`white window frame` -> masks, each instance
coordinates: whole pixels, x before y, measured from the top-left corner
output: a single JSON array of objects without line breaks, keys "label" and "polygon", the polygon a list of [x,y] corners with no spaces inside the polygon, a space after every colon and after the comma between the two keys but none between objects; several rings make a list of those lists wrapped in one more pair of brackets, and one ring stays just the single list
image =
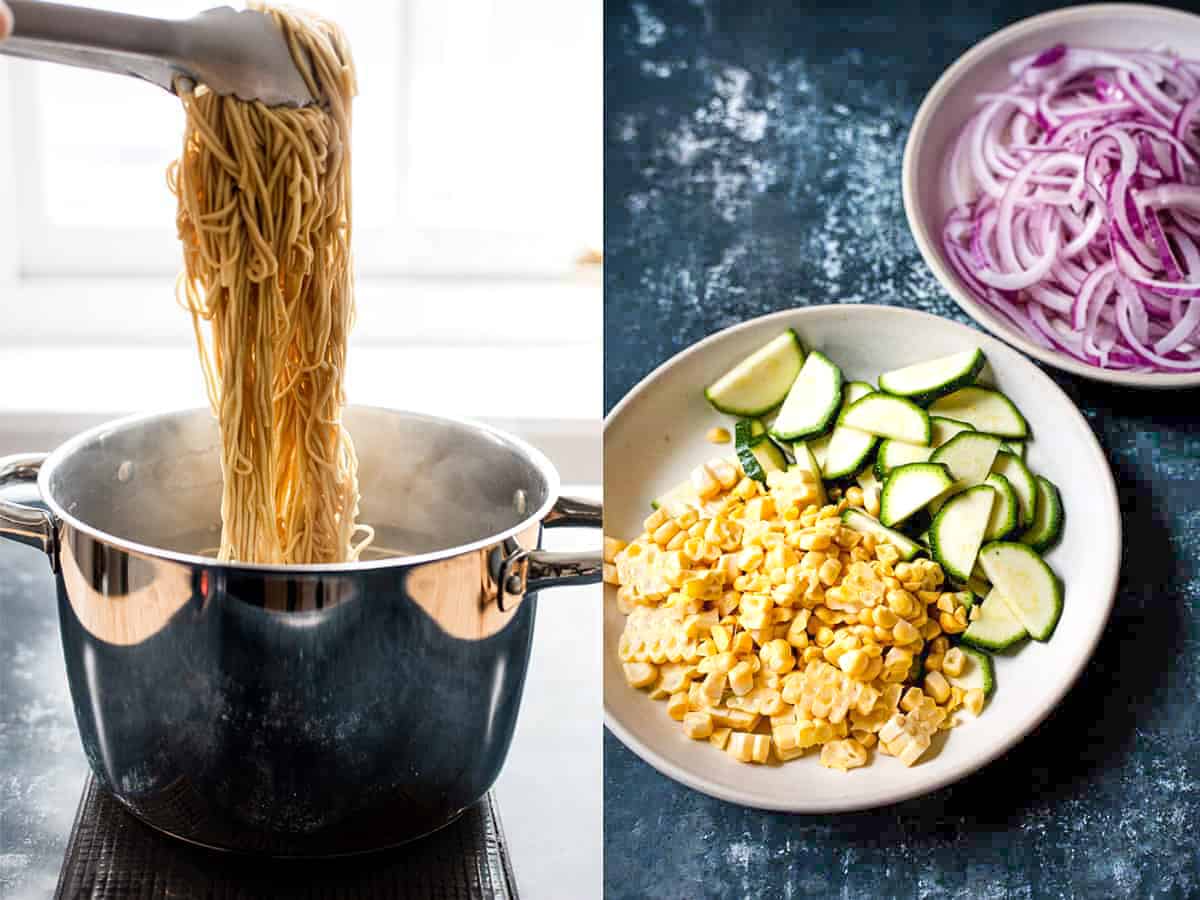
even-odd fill
[{"label": "white window frame", "polygon": [[[14,200],[23,217],[19,240],[19,273],[28,278],[81,276],[124,277],[168,274],[171,267],[163,261],[179,258],[173,228],[121,229],[52,226],[45,218],[38,194],[41,182],[38,117],[47,113],[35,104],[40,67],[34,64],[8,66],[11,128],[8,146],[18,178]],[[586,249],[581,243],[587,236],[544,233],[525,235],[478,230],[418,228],[402,223],[394,227],[356,228],[355,251],[360,278],[482,275],[541,278],[570,276],[575,259]],[[397,38],[398,166],[397,203],[409,193],[406,181],[411,176],[406,161],[409,137],[405,132],[412,74],[410,3],[381,4],[382,11],[391,8]]]}]

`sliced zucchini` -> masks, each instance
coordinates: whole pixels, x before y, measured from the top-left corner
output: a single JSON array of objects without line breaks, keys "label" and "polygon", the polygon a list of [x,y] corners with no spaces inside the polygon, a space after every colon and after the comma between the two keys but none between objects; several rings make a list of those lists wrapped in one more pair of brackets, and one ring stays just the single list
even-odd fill
[{"label": "sliced zucchini", "polygon": [[837,414],[841,405],[843,377],[839,368],[823,354],[818,351],[814,351],[809,354],[789,391],[772,428],[773,433],[784,441],[791,441],[816,436],[827,430]]},{"label": "sliced zucchini", "polygon": [[989,650],[1003,650],[1028,637],[1028,632],[996,589],[992,588],[983,599],[976,616],[962,635],[962,642],[967,645]]},{"label": "sliced zucchini", "polygon": [[991,470],[1005,477],[1017,496],[1019,505],[1018,526],[1024,529],[1032,526],[1036,509],[1038,489],[1036,479],[1022,459],[1003,450],[997,454]]},{"label": "sliced zucchini", "polygon": [[858,532],[872,535],[893,545],[900,553],[903,560],[910,561],[926,549],[900,532],[887,527],[870,515],[856,508],[848,508],[841,514],[844,526]]},{"label": "sliced zucchini", "polygon": [[735,427],[735,447],[738,459],[746,475],[755,480],[765,483],[768,472],[785,470],[788,463],[783,452],[766,434],[766,429],[758,419],[743,419],[738,421]]},{"label": "sliced zucchini", "polygon": [[944,466],[934,463],[911,463],[892,470],[885,483],[881,495],[880,522],[889,527],[903,521],[950,488],[955,483]]},{"label": "sliced zucchini", "polygon": [[939,448],[961,432],[976,430],[970,424],[946,417],[931,415],[932,435],[932,445]]},{"label": "sliced zucchini", "polygon": [[823,475],[820,467],[808,443],[804,441],[798,441],[791,444],[791,449],[795,462],[795,467],[809,471],[815,476],[818,495],[818,503],[823,506],[827,503],[827,499],[823,482]]},{"label": "sliced zucchini", "polygon": [[[830,435],[821,465],[825,479],[834,480],[850,477],[862,470],[878,439],[872,434],[838,424]],[[858,400],[875,391],[870,384],[863,382],[850,382],[844,388],[843,411]]]},{"label": "sliced zucchini", "polygon": [[978,597],[985,597],[990,592],[992,588],[989,582],[973,573],[971,577],[966,581],[965,586],[972,594]]},{"label": "sliced zucchini", "polygon": [[788,330],[743,360],[705,390],[705,396],[717,410],[734,416],[760,416],[774,409],[783,401],[802,368],[805,353],[798,337],[792,329]]},{"label": "sliced zucchini", "polygon": [[1035,512],[1032,524],[1020,538],[1021,543],[1027,544],[1041,554],[1055,545],[1061,537],[1064,521],[1064,511],[1059,491],[1053,483],[1041,476],[1035,476],[1037,491]]},{"label": "sliced zucchini", "polygon": [[969,578],[983,540],[996,494],[992,487],[980,484],[962,491],[947,500],[935,518],[929,532],[933,557],[948,574],[963,583]]},{"label": "sliced zucchini", "polygon": [[960,647],[965,658],[965,663],[962,673],[958,676],[946,676],[951,685],[957,686],[963,690],[980,689],[984,692],[985,697],[990,697],[995,688],[995,670],[991,655],[985,651],[969,645]]},{"label": "sliced zucchini", "polygon": [[1024,459],[1026,455],[1027,441],[1011,440],[1003,441],[1002,449]]},{"label": "sliced zucchini", "polygon": [[902,441],[889,439],[881,441],[877,451],[874,472],[878,478],[885,479],[892,470],[902,465],[928,461],[935,448],[931,446],[920,446]]},{"label": "sliced zucchini", "polygon": [[1009,535],[1017,526],[1019,510],[1019,501],[1011,485],[1003,475],[993,472],[985,479],[984,484],[991,486],[996,492],[996,497],[984,536],[984,541],[1000,540]]},{"label": "sliced zucchini", "polygon": [[926,447],[931,443],[932,431],[929,415],[922,409],[907,399],[876,392],[863,397],[850,405],[841,415],[840,423],[884,438],[890,438]]},{"label": "sliced zucchini", "polygon": [[1013,613],[1034,639],[1044,641],[1049,639],[1061,615],[1063,606],[1063,587],[1061,581],[1039,555],[1029,545],[1013,542],[994,542],[984,546],[979,554],[980,564],[989,579],[1010,607]]},{"label": "sliced zucchini", "polygon": [[843,393],[843,409],[849,406],[863,397],[876,392],[874,387],[870,383],[861,381],[851,381],[846,384]]},{"label": "sliced zucchini", "polygon": [[832,437],[832,431],[819,437],[810,439],[805,442],[812,453],[815,460],[823,473],[825,465],[828,447]]},{"label": "sliced zucchini", "polygon": [[996,390],[975,386],[967,386],[959,389],[935,401],[929,408],[930,414],[956,419],[972,425],[976,430],[1002,437],[1023,439],[1029,436],[1028,424],[1015,405],[1004,395]]},{"label": "sliced zucchini", "polygon": [[1001,442],[997,437],[975,431],[966,431],[958,434],[933,452],[930,458],[930,462],[941,463],[946,466],[955,480],[964,488],[982,484],[991,470]]},{"label": "sliced zucchini", "polygon": [[879,377],[879,385],[882,390],[890,394],[908,397],[920,397],[932,399],[951,392],[965,385],[972,384],[986,361],[982,351],[977,348],[920,363],[886,373]]}]

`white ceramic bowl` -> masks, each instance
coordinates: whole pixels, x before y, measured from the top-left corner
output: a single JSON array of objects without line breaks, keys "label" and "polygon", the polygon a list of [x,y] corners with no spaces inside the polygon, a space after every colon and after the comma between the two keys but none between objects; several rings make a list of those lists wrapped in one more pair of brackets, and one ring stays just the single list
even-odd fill
[{"label": "white ceramic bowl", "polygon": [[627,540],[640,532],[652,498],[685,479],[696,464],[730,450],[707,443],[704,435],[713,425],[731,426],[732,420],[710,408],[701,391],[731,366],[789,326],[794,327],[807,347],[819,349],[840,365],[848,378],[873,381],[882,371],[978,345],[985,352],[992,372],[990,379],[1016,403],[1030,421],[1033,437],[1026,456],[1032,468],[1059,485],[1067,512],[1064,540],[1046,558],[1066,585],[1064,613],[1049,643],[1028,642],[1011,656],[997,656],[997,689],[980,719],[963,713],[965,724],[939,737],[929,756],[910,769],[878,754],[870,765],[846,774],[821,767],[814,753],[786,764],[743,765],[703,741],[689,741],[661,703],[626,685],[616,649],[625,618],[616,608],[614,587],[606,586],[604,680],[606,723],[630,749],[664,774],[707,794],[739,804],[773,810],[816,813],[876,807],[925,793],[961,778],[993,760],[1036,726],[1058,703],[1089,659],[1106,623],[1116,588],[1121,548],[1121,526],[1115,486],[1105,458],[1088,424],[1063,392],[1044,373],[1014,350],[978,331],[931,315],[892,307],[841,305],[789,310],[762,317],[718,333],[680,353],[649,375],[617,405],[605,423],[605,532]]},{"label": "white ceramic bowl", "polygon": [[1063,353],[1034,344],[962,285],[943,253],[941,236],[946,216],[953,205],[947,184],[946,169],[951,149],[965,123],[978,106],[975,99],[979,93],[1002,88],[1011,81],[1007,66],[1012,59],[1059,43],[1136,49],[1163,43],[1185,56],[1200,57],[1200,16],[1162,7],[1127,4],[1095,4],[1062,9],[1028,18],[1003,29],[975,45],[946,70],[926,96],[914,120],[905,148],[902,176],[904,206],[910,229],[927,264],[954,300],[982,326],[1024,352],[1052,366],[1094,380],[1145,388],[1176,388],[1200,385],[1200,373],[1129,373],[1090,366]]}]

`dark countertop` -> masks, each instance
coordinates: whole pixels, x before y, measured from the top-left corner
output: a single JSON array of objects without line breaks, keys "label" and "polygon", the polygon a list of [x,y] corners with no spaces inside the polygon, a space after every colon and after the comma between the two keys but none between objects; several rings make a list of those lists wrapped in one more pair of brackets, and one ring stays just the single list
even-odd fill
[{"label": "dark countertop", "polygon": [[[59,633],[53,579],[46,557],[39,551],[0,540],[0,762],[0,897],[4,900],[43,900],[53,895],[88,769],[74,721]],[[9,491],[10,498],[29,499],[28,495]]]},{"label": "dark countertop", "polygon": [[[946,790],[880,810],[833,816],[789,816],[744,809],[690,791],[654,771],[605,733],[606,897],[613,898],[782,897],[877,898],[1200,897],[1200,623],[1200,392],[1150,393],[1116,389],[1052,373],[1095,428],[1119,482],[1126,546],[1122,580],[1109,628],[1084,675],[1045,724],[998,761]],[[970,324],[926,268],[907,230],[900,195],[900,163],[907,128],[925,91],[961,52],[994,29],[1049,7],[1027,2],[893,4],[886,15],[859,3],[823,10],[792,2],[648,2],[608,4],[606,39],[606,410],[657,364],[715,330],[772,310],[822,302],[877,302],[920,308]]]}]

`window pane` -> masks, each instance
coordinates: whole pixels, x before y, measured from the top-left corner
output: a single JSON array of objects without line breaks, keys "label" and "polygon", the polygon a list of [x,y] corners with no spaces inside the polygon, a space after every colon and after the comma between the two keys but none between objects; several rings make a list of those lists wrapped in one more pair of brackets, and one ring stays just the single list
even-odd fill
[{"label": "window pane", "polygon": [[[38,65],[36,105],[37,127],[41,141],[42,189],[47,223],[62,226],[174,227],[174,203],[165,183],[165,168],[178,153],[184,117],[178,100],[157,88],[122,77],[61,66]],[[368,227],[390,225],[397,210],[398,76],[396,52],[400,18],[397,5],[359,0],[306,0],[306,7],[325,14],[334,14],[349,35],[359,72],[361,94],[356,103],[354,145],[356,225]],[[103,3],[79,3],[147,15],[183,17],[213,6],[212,0],[107,0]]]},{"label": "window pane", "polygon": [[469,222],[475,229],[504,232],[573,234],[579,242],[600,246],[602,163],[602,4],[596,0],[480,0],[467,4],[428,0],[413,0],[411,16],[414,60],[410,126],[412,155],[408,205],[416,227],[453,228]]}]

